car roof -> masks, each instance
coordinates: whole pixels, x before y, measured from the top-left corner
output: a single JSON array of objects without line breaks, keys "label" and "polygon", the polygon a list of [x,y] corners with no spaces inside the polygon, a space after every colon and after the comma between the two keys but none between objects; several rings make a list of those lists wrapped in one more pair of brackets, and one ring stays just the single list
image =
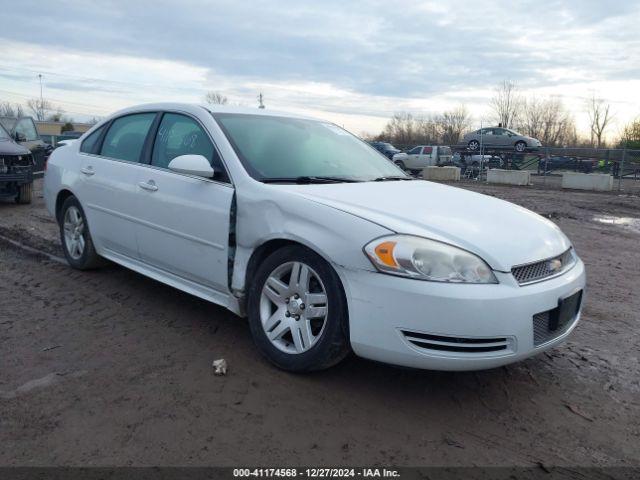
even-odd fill
[{"label": "car roof", "polygon": [[238,106],[220,105],[210,105],[191,103],[165,102],[153,103],[137,105],[125,108],[115,112],[112,116],[117,116],[128,113],[163,110],[177,110],[184,111],[188,113],[200,113],[203,109],[211,113],[227,113],[251,115],[262,116],[273,116],[321,121],[320,119],[288,112],[268,109],[262,109]]}]

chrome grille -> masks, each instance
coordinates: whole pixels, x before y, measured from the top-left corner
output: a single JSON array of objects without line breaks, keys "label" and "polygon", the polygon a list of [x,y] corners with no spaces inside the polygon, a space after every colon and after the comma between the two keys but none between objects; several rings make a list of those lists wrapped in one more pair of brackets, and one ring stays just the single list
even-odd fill
[{"label": "chrome grille", "polygon": [[[542,280],[549,277],[557,275],[567,270],[576,262],[571,248],[560,255],[540,261],[524,265],[513,267],[511,271],[516,280],[520,285],[524,285]],[[560,262],[560,268],[553,268],[558,261]]]}]

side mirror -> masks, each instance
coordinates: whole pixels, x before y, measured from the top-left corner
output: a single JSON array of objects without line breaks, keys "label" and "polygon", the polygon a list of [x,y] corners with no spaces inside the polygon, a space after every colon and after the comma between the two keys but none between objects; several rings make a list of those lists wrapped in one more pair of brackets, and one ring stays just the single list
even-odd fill
[{"label": "side mirror", "polygon": [[15,132],[14,137],[16,142],[24,142],[26,141],[26,137],[23,133],[17,132]]},{"label": "side mirror", "polygon": [[168,168],[173,171],[180,173],[188,174],[207,178],[211,178],[215,175],[215,171],[211,166],[208,160],[203,155],[196,155],[189,154],[176,157],[169,163]]}]

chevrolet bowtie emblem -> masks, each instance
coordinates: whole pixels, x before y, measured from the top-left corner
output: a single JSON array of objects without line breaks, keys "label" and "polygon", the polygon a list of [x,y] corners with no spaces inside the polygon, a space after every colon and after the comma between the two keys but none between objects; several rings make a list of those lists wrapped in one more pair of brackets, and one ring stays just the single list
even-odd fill
[{"label": "chevrolet bowtie emblem", "polygon": [[555,272],[559,271],[562,267],[562,261],[559,259],[554,259],[549,261],[548,266],[550,271]]}]

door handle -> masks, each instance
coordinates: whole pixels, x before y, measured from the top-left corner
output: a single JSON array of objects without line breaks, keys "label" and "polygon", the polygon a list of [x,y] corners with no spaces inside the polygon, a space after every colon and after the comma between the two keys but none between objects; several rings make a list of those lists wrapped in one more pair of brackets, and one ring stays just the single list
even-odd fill
[{"label": "door handle", "polygon": [[157,191],[158,187],[153,180],[148,181],[150,182],[139,182],[138,185],[143,189],[150,191]]},{"label": "door handle", "polygon": [[92,166],[88,166],[90,167],[85,167],[81,168],[81,173],[82,173],[88,176],[91,176],[95,174],[95,171],[94,171]]}]

